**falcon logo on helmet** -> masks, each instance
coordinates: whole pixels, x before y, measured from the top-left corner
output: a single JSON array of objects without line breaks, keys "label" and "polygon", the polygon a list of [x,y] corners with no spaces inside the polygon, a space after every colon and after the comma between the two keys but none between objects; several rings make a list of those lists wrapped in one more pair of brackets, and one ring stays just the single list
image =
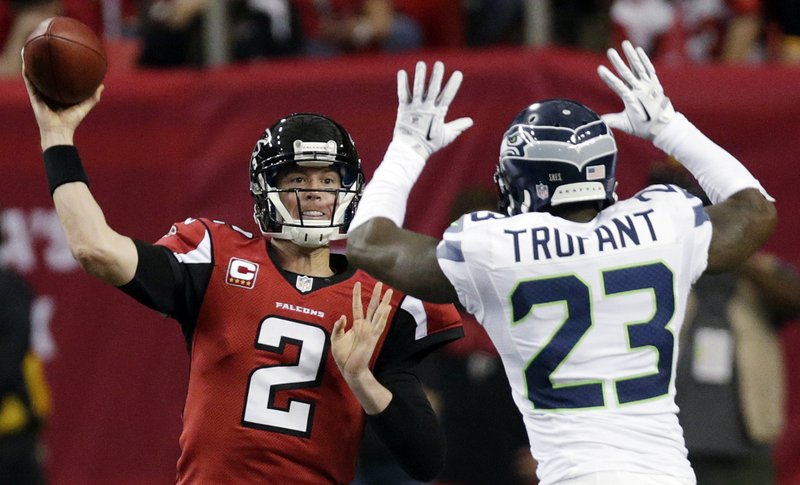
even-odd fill
[{"label": "falcon logo on helmet", "polygon": [[570,100],[554,99],[533,104],[519,113],[508,128],[502,142],[495,179],[500,195],[500,210],[510,215],[534,211],[544,211],[561,204],[589,201],[598,201],[600,209],[612,204],[618,199],[614,191],[616,184],[615,176],[617,149],[613,135],[601,117],[586,106]]},{"label": "falcon logo on helmet", "polygon": [[[354,214],[363,189],[364,179],[360,160],[351,136],[343,127],[331,119],[321,115],[308,113],[297,113],[282,119],[266,130],[254,147],[250,163],[250,191],[254,201],[254,217],[262,233],[280,239],[289,239],[301,246],[316,247],[327,245],[330,240],[345,239],[350,221]],[[341,177],[341,187],[334,189],[278,189],[277,182],[279,173],[293,164],[303,167],[329,167],[338,171]],[[305,220],[301,209],[299,218],[294,218],[280,199],[280,193],[292,192],[302,206],[301,194],[307,192],[333,192],[337,196],[331,220]]]}]

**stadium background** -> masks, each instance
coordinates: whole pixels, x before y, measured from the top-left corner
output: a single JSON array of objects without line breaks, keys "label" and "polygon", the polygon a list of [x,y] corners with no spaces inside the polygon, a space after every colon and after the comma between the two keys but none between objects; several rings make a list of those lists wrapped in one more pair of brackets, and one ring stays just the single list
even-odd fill
[{"label": "stadium background", "polygon": [[[437,237],[445,227],[454,195],[465,186],[490,187],[501,135],[516,112],[534,99],[566,97],[582,101],[601,113],[623,108],[595,74],[596,66],[606,60],[597,54],[564,50],[507,48],[488,51],[440,51],[391,56],[363,56],[326,60],[294,60],[205,71],[180,70],[161,72],[132,70],[112,63],[103,100],[78,131],[76,141],[84,158],[93,191],[113,228],[144,241],[156,241],[175,221],[198,216],[217,218],[255,232],[248,192],[247,166],[252,146],[267,125],[283,115],[303,111],[322,112],[340,121],[354,136],[369,179],[390,140],[396,107],[395,72],[400,68],[412,70],[416,59],[443,60],[447,69],[462,69],[466,79],[448,117],[472,116],[476,125],[431,161],[411,196],[406,226]],[[50,323],[51,344],[46,372],[53,387],[54,413],[45,434],[49,452],[49,473],[53,484],[152,484],[173,482],[182,404],[185,396],[188,359],[178,326],[82,273],[69,257],[46,186],[35,123],[21,79],[0,81],[0,206],[9,239],[0,254],[30,280],[47,304],[40,308],[39,319]],[[717,65],[656,65],[673,104],[707,134],[744,162],[776,198],[781,220],[766,249],[799,266],[800,203],[796,145],[800,139],[800,98],[796,68],[775,66],[729,67]],[[789,327],[782,334],[789,370],[788,425],[775,451],[780,485],[800,483],[800,329]],[[620,197],[630,196],[643,186],[649,165],[663,156],[646,142],[618,134],[620,153],[618,172]]]}]

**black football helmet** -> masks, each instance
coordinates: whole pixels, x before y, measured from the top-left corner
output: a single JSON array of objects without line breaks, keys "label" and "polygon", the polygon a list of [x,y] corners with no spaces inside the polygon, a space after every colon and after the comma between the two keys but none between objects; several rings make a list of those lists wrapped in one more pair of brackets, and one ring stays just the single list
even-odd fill
[{"label": "black football helmet", "polygon": [[494,178],[500,194],[500,211],[512,215],[533,211],[545,211],[556,205],[586,201],[598,201],[600,210],[612,204],[618,199],[615,193],[616,180],[615,176],[617,149],[613,134],[597,113],[580,103],[564,99],[551,99],[532,104],[520,112],[513,121],[504,136],[501,147],[499,161]]},{"label": "black football helmet", "polygon": [[[289,239],[302,246],[315,247],[326,245],[330,240],[344,239],[350,222],[354,214],[363,189],[364,179],[360,159],[350,134],[338,123],[323,115],[308,113],[298,113],[285,117],[266,130],[255,146],[250,160],[250,192],[254,199],[254,217],[262,233],[281,239]],[[301,214],[299,219],[294,219],[279,198],[281,192],[293,193],[302,208],[302,193],[311,191],[304,189],[277,189],[277,179],[280,172],[292,164],[310,167],[331,167],[338,169],[342,183],[341,188],[322,190],[314,188],[313,192],[335,192],[336,200],[332,219],[328,221],[304,220]]]}]

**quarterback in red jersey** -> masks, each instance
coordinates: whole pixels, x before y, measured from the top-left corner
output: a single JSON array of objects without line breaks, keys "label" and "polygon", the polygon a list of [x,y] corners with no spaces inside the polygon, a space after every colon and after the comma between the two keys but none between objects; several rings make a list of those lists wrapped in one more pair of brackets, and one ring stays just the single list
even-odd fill
[{"label": "quarterback in red jersey", "polygon": [[[387,290],[380,301],[381,283],[350,266],[344,256],[330,253],[329,240],[344,238],[362,190],[363,175],[354,143],[345,129],[328,117],[305,113],[288,116],[271,127],[256,144],[250,163],[250,189],[255,201],[255,217],[262,234],[253,234],[224,222],[205,219],[186,219],[153,245],[131,239],[110,229],[86,183],[86,176],[73,143],[73,132],[99,99],[102,88],[87,102],[55,113],[28,87],[39,128],[48,179],[55,206],[74,255],[87,272],[118,287],[144,304],[181,322],[191,360],[177,477],[178,483],[348,484],[354,477],[362,430],[367,419],[410,476],[430,481],[444,465],[443,434],[413,368],[431,350],[464,334],[454,306],[428,304],[397,291]],[[361,308],[361,288],[373,295],[364,318]],[[343,315],[353,308],[352,327]]]}]

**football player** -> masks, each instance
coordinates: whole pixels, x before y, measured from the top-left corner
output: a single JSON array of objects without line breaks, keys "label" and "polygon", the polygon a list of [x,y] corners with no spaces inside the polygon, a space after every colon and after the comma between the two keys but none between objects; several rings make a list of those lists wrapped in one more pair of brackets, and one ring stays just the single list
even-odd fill
[{"label": "football player", "polygon": [[[516,403],[523,416],[541,484],[686,485],[695,483],[677,416],[674,379],[679,333],[691,284],[705,271],[730,270],[755,252],[773,231],[777,215],[770,196],[744,166],[675,111],[644,52],[625,41],[622,46],[627,62],[613,48],[607,53],[616,73],[601,65],[599,75],[623,101],[626,110],[601,117],[581,103],[557,98],[534,103],[519,112],[503,137],[495,179],[500,195],[500,212],[482,211],[466,214],[449,226],[441,240],[402,230],[404,202],[429,156],[453,140],[468,122],[444,122],[451,93],[438,96],[443,65],[436,64],[426,93],[424,63],[418,63],[412,91],[402,70],[398,76],[399,108],[394,137],[364,196],[350,228],[348,251],[351,263],[399,289],[429,301],[459,302],[483,324],[502,358]],[[701,200],[674,185],[651,185],[628,200],[618,201],[614,192],[617,149],[611,127],[641,137],[677,159],[694,174],[714,204],[705,209]]]},{"label": "football player", "polygon": [[[383,291],[375,279],[349,265],[344,256],[330,253],[329,241],[344,238],[364,185],[361,162],[350,134],[334,120],[317,114],[301,113],[285,117],[266,130],[256,144],[248,167],[259,235],[217,220],[190,218],[176,224],[154,245],[118,234],[107,223],[89,189],[73,137],[76,128],[101,97],[102,87],[91,100],[62,111],[54,112],[27,85],[39,128],[47,175],[54,202],[73,254],[87,272],[117,287],[144,304],[179,321],[185,337],[191,364],[177,469],[177,483],[349,484],[353,479],[366,416],[405,470],[418,480],[432,480],[444,463],[442,431],[412,366],[434,348],[463,335],[460,320],[454,305],[431,305],[398,291]],[[364,316],[361,303],[361,288],[373,295]],[[354,321],[349,325],[343,314],[352,307]]]}]

